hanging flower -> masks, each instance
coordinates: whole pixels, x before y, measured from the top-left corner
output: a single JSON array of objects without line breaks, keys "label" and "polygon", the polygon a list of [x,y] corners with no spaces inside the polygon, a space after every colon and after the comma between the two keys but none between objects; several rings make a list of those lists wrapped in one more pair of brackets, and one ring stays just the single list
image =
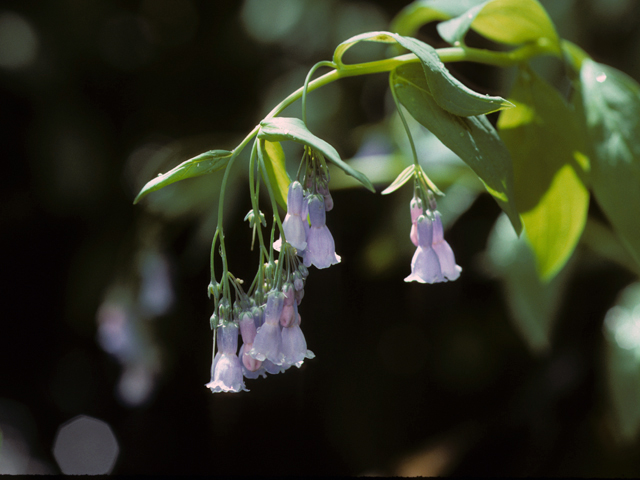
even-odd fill
[{"label": "hanging flower", "polygon": [[454,254],[448,243],[444,240],[443,233],[443,227],[441,217],[439,212],[435,210],[433,225],[433,238],[432,247],[438,257],[443,275],[449,280],[452,281],[456,280],[460,275],[462,268],[456,264]]},{"label": "hanging flower", "polygon": [[410,203],[410,208],[412,225],[410,233],[410,238],[413,244],[417,247],[418,243],[417,220],[419,216],[423,214],[422,200],[415,194]]},{"label": "hanging flower", "polygon": [[[306,223],[306,214],[302,217],[303,211],[303,190],[302,186],[297,180],[290,184],[288,192],[287,214],[283,222],[283,228],[285,237],[289,244],[298,250],[299,254],[307,247],[305,223]],[[274,244],[274,248],[279,251],[280,249],[281,241],[279,239],[277,248]]]},{"label": "hanging flower", "polygon": [[334,240],[326,224],[326,215],[325,211],[324,200],[321,195],[309,195],[308,200],[308,210],[311,223],[307,236],[307,247],[303,255],[303,259],[304,265],[308,267],[314,265],[320,269],[339,263],[341,259],[335,252],[335,245]]},{"label": "hanging flower", "polygon": [[243,378],[242,364],[236,353],[237,349],[238,327],[235,323],[229,322],[219,326],[217,332],[218,348],[219,350],[214,359],[211,370],[211,381],[206,385],[213,393],[222,392],[231,392],[248,391],[245,386]]},{"label": "hanging flower", "polygon": [[276,290],[272,290],[268,295],[265,311],[265,322],[258,330],[252,347],[249,351],[249,355],[257,360],[263,361],[268,360],[272,362],[276,365],[282,365],[284,358],[281,349],[280,325],[279,321],[284,305],[284,294]]},{"label": "hanging flower", "polygon": [[411,266],[412,274],[405,278],[405,282],[416,281],[422,283],[436,283],[446,281],[442,273],[441,267],[436,253],[432,247],[433,237],[433,229],[432,222],[427,216],[421,215],[417,221],[418,247],[412,259]]}]

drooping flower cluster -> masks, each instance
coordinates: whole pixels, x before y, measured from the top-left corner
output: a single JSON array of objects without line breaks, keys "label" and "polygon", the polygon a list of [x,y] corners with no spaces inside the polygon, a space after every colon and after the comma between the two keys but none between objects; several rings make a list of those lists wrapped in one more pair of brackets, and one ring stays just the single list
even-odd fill
[{"label": "drooping flower cluster", "polygon": [[440,213],[436,209],[436,203],[432,193],[428,191],[428,201],[430,209],[424,209],[422,200],[419,195],[422,189],[418,188],[410,204],[410,208],[412,224],[410,235],[411,240],[417,248],[413,256],[411,264],[411,274],[405,278],[405,282],[416,281],[422,283],[436,283],[456,280],[460,275],[461,267],[456,264],[452,249],[444,239],[442,222]]},{"label": "drooping flower cluster", "polygon": [[[255,291],[250,295],[244,294],[240,282],[234,280],[236,300],[232,311],[226,298],[220,299],[212,319],[212,327],[217,328],[218,350],[212,363],[211,380],[206,386],[213,392],[233,392],[246,391],[244,378],[254,379],[269,374],[282,373],[292,366],[300,367],[306,359],[315,358],[314,354],[308,349],[301,327],[301,316],[298,309],[304,295],[304,286],[309,272],[307,267],[326,268],[340,262],[340,258],[335,252],[334,240],[326,224],[326,211],[331,210],[333,203],[328,187],[329,175],[323,155],[310,148],[306,148],[302,163],[305,167],[302,183],[296,180],[290,183],[287,198],[287,213],[282,225],[282,237],[273,244],[273,249],[280,252],[279,260],[263,266],[257,276]],[[243,342],[236,356],[239,332]]]}]

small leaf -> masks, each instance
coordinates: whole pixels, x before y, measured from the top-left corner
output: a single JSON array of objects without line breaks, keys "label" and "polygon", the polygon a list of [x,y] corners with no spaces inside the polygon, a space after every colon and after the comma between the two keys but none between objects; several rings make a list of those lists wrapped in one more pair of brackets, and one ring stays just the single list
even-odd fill
[{"label": "small leaf", "polygon": [[448,21],[439,23],[437,27],[438,32],[443,39],[452,45],[454,44],[463,43],[464,38],[474,20],[478,14],[490,0],[475,6],[461,15]]},{"label": "small leaf", "polygon": [[541,282],[536,270],[536,261],[527,241],[526,232],[518,239],[509,225],[505,215],[500,215],[489,237],[487,245],[487,255],[491,271],[500,278],[504,292],[504,297],[511,314],[510,318],[513,322],[515,327],[533,352],[543,352],[550,347],[550,337],[570,274],[570,269],[565,269],[549,282]]},{"label": "small leaf", "polygon": [[640,85],[623,73],[611,67],[596,63],[589,59],[583,59],[580,75],[582,90],[582,99],[590,141],[593,146],[595,159],[591,162],[591,181],[595,197],[610,221],[614,229],[637,263],[640,264],[640,185]]},{"label": "small leaf", "polygon": [[508,151],[493,127],[484,116],[459,117],[441,108],[434,99],[421,68],[415,64],[408,64],[399,67],[391,73],[391,86],[395,89],[399,99],[415,119],[434,134],[446,146],[466,162],[483,182],[487,190],[495,199],[499,205],[508,215],[517,233],[521,233],[522,225],[514,201],[512,162]]},{"label": "small leaf", "polygon": [[412,164],[404,169],[390,185],[386,189],[381,192],[382,195],[386,195],[392,193],[406,183],[410,179],[411,179],[414,173],[415,169],[415,165]]},{"label": "small leaf", "polygon": [[454,77],[445,67],[434,48],[429,45],[414,38],[392,34],[400,45],[414,53],[421,61],[428,85],[433,97],[440,107],[458,116],[471,116],[489,113],[514,106],[509,102],[501,97],[496,97],[480,94],[468,88]]},{"label": "small leaf", "polygon": [[360,42],[364,41],[384,43],[396,43],[396,40],[386,32],[368,32],[351,37],[338,45],[334,51],[333,60],[335,64],[342,64],[342,58],[345,52],[354,45]]},{"label": "small leaf", "polygon": [[391,30],[402,35],[411,36],[415,36],[420,27],[432,21],[445,20],[458,16],[462,14],[474,6],[484,2],[484,0],[417,0],[407,6],[396,15],[391,24]]},{"label": "small leaf", "polygon": [[539,275],[545,282],[553,277],[565,264],[574,250],[584,228],[588,211],[589,193],[578,175],[582,173],[580,162],[584,162],[586,150],[585,140],[578,118],[557,91],[530,70],[520,69],[510,97],[516,108],[503,112],[497,122],[500,135],[510,152],[513,160],[516,205],[521,215],[529,241],[536,258]]},{"label": "small leaf", "polygon": [[606,340],[606,362],[609,392],[616,425],[619,435],[627,441],[632,441],[637,435],[640,430],[640,334],[640,317],[638,313],[640,309],[640,283],[634,283],[625,289],[620,295],[616,305],[607,312],[604,323],[604,332]]},{"label": "small leaf", "polygon": [[337,151],[328,143],[312,134],[301,120],[297,118],[279,117],[274,117],[261,122],[258,138],[275,142],[289,140],[297,142],[314,148],[321,152],[325,157],[342,170],[356,179],[368,189],[375,193],[375,189],[367,177],[363,174],[342,161]]},{"label": "small leaf", "polygon": [[494,0],[487,3],[477,15],[471,26],[476,32],[496,42],[511,45],[518,45],[531,42],[548,43],[557,47],[557,53],[560,53],[559,39],[554,26],[546,11],[537,0]]},{"label": "small leaf", "polygon": [[269,181],[273,187],[273,191],[277,202],[285,211],[287,208],[287,200],[288,190],[291,180],[286,170],[285,155],[283,150],[279,142],[272,142],[264,140],[260,140],[259,148],[259,152],[265,165]]},{"label": "small leaf", "polygon": [[215,172],[224,168],[232,157],[233,152],[222,150],[212,150],[199,155],[184,162],[174,168],[165,174],[161,174],[146,184],[141,190],[135,199],[133,203],[136,204],[147,194],[184,179],[195,177]]}]

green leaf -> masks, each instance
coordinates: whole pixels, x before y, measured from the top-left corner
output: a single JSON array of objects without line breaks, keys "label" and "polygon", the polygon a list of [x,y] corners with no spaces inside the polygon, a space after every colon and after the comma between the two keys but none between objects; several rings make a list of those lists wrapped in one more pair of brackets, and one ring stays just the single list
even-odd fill
[{"label": "green leaf", "polygon": [[521,233],[522,225],[514,201],[512,162],[508,151],[493,127],[484,116],[459,117],[441,108],[434,99],[421,68],[415,64],[408,64],[399,67],[391,73],[391,86],[395,89],[399,99],[416,120],[438,137],[441,142],[466,162],[482,181],[489,192],[508,215],[517,233]]},{"label": "green leaf", "polygon": [[477,5],[465,12],[461,15],[448,21],[439,23],[437,27],[438,32],[444,40],[453,45],[453,44],[464,43],[463,41],[465,36],[478,14],[490,0],[489,0]]},{"label": "green leaf", "polygon": [[375,189],[367,177],[344,162],[340,157],[338,153],[330,144],[314,135],[307,129],[305,124],[299,118],[277,117],[273,117],[261,122],[258,138],[275,142],[288,140],[297,142],[314,148],[321,152],[325,157],[342,170],[356,179],[368,189],[375,194]]},{"label": "green leaf", "polygon": [[555,89],[531,71],[523,68],[519,70],[510,98],[517,107],[503,112],[497,122],[500,135],[510,152],[513,162],[516,206],[522,217],[528,239],[536,258],[539,275],[545,282],[557,274],[572,254],[585,226],[590,196],[580,177],[587,161],[585,140],[578,117]]},{"label": "green leaf", "polygon": [[500,278],[504,293],[504,297],[511,314],[510,318],[513,322],[515,327],[533,352],[543,352],[550,347],[550,337],[570,274],[570,269],[565,269],[549,282],[541,282],[536,270],[536,261],[527,241],[526,231],[519,239],[510,227],[505,215],[500,215],[489,237],[487,247],[487,257],[491,271]]},{"label": "green leaf", "polygon": [[283,150],[279,142],[273,142],[264,140],[260,140],[258,152],[264,162],[269,181],[273,187],[273,193],[278,204],[285,210],[287,209],[287,201],[288,191],[291,180],[286,170],[285,155]]},{"label": "green leaf", "polygon": [[541,44],[555,46],[558,54],[560,53],[559,39],[554,26],[546,11],[537,0],[494,0],[487,3],[476,16],[471,26],[476,32],[496,42],[511,45],[517,45],[533,42]]},{"label": "green leaf", "polygon": [[390,194],[399,188],[403,185],[410,179],[411,179],[414,173],[415,169],[415,165],[412,164],[404,169],[396,178],[386,189],[381,192],[382,195]]},{"label": "green leaf", "polygon": [[396,15],[391,24],[391,30],[402,35],[411,36],[415,36],[420,27],[432,21],[447,20],[462,14],[474,6],[484,2],[484,0],[417,0],[407,6]]},{"label": "green leaf", "polygon": [[342,58],[345,52],[354,45],[360,42],[364,41],[384,43],[396,43],[396,39],[387,32],[377,31],[375,32],[368,32],[354,36],[344,41],[337,46],[334,52],[333,58],[333,62],[340,65],[342,62]]},{"label": "green leaf", "polygon": [[439,106],[452,113],[459,116],[471,116],[489,113],[513,106],[510,102],[500,97],[496,97],[480,94],[470,89],[456,79],[446,68],[433,47],[414,38],[392,34],[400,45],[414,53],[421,61],[429,88]]},{"label": "green leaf", "polygon": [[582,98],[589,136],[594,152],[594,159],[591,163],[591,181],[595,197],[610,221],[614,229],[637,263],[640,262],[640,85],[623,73],[612,68],[584,58],[580,74],[582,89]]},{"label": "green leaf", "polygon": [[635,438],[640,430],[640,339],[638,333],[640,325],[640,319],[638,315],[640,308],[640,283],[634,283],[625,289],[621,294],[616,305],[607,312],[604,323],[604,330],[606,341],[606,360],[608,387],[616,426],[619,434],[624,440],[631,441]]},{"label": "green leaf", "polygon": [[187,178],[195,177],[215,172],[224,168],[231,159],[233,152],[222,150],[212,150],[199,155],[184,162],[174,168],[165,174],[160,174],[155,178],[147,183],[138,194],[133,203],[136,204],[145,196],[149,193],[160,189],[166,186]]}]

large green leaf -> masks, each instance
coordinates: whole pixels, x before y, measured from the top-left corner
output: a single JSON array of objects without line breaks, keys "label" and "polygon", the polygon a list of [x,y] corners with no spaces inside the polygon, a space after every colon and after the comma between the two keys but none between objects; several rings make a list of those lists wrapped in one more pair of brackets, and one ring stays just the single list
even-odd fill
[{"label": "large green leaf", "polygon": [[625,289],[621,294],[616,305],[607,312],[605,319],[606,359],[608,387],[616,425],[618,432],[623,439],[630,441],[636,438],[640,428],[640,283],[634,283]]},{"label": "large green leaf", "polygon": [[597,200],[617,233],[636,261],[640,263],[640,85],[623,73],[613,68],[585,59],[582,63],[580,74],[582,89],[582,99],[587,126],[595,157],[591,163],[591,177],[592,187]]},{"label": "large green leaf", "polygon": [[212,150],[199,155],[184,162],[174,168],[165,174],[160,174],[145,185],[134,200],[135,205],[145,196],[149,193],[156,191],[166,186],[184,179],[208,174],[223,169],[231,159],[233,152],[222,150]]},{"label": "large green leaf", "polygon": [[417,56],[423,67],[429,87],[437,103],[446,110],[459,116],[469,116],[485,114],[513,106],[511,103],[500,97],[491,96],[478,93],[470,89],[460,82],[449,72],[433,47],[412,37],[406,37],[390,32],[368,32],[353,37],[341,43],[334,52],[334,62],[340,63],[345,50],[362,41],[390,43],[396,42]]},{"label": "large green leaf", "polygon": [[442,20],[446,20],[462,14],[474,6],[484,2],[484,0],[417,0],[407,6],[402,10],[398,14],[393,20],[391,26],[391,30],[402,35],[414,36],[421,26],[433,21]]},{"label": "large green leaf", "polygon": [[510,318],[521,335],[533,352],[541,352],[548,349],[553,328],[570,273],[570,268],[565,269],[549,282],[541,282],[536,270],[536,261],[527,242],[526,230],[519,239],[510,227],[506,216],[500,215],[488,239],[487,252],[488,265],[493,273],[501,280],[506,303],[511,313]]},{"label": "large green leaf", "polygon": [[554,26],[546,11],[537,0],[494,0],[487,3],[477,15],[471,26],[478,33],[496,42],[512,45],[518,45],[533,42],[543,43],[555,46],[558,53],[560,52],[559,39]]},{"label": "large green leaf", "polygon": [[287,210],[287,202],[288,190],[291,180],[286,170],[285,155],[283,150],[279,142],[272,142],[264,140],[260,140],[258,147],[258,152],[265,165],[269,181],[273,187],[273,191],[276,201],[283,209]]},{"label": "large green leaf", "polygon": [[415,64],[409,64],[399,67],[391,73],[391,85],[395,90],[400,101],[416,120],[432,132],[446,146],[468,164],[483,182],[487,190],[494,198],[509,217],[517,234],[521,232],[522,226],[514,199],[512,162],[508,151],[493,127],[484,116],[459,117],[441,108],[434,99],[421,68]]},{"label": "large green leaf", "polygon": [[277,117],[273,117],[261,122],[258,137],[272,142],[276,142],[288,140],[297,142],[314,148],[321,152],[325,157],[342,170],[356,179],[368,189],[375,193],[375,189],[367,177],[344,162],[340,157],[337,151],[330,144],[314,135],[307,129],[305,124],[299,118]]},{"label": "large green leaf", "polygon": [[577,115],[566,103],[556,90],[530,70],[521,68],[509,98],[517,107],[502,112],[498,122],[500,135],[510,152],[513,160],[516,205],[521,215],[529,241],[536,258],[539,275],[544,280],[549,280],[562,268],[572,253],[583,231],[587,215],[589,199],[588,191],[580,179],[581,171],[587,163],[585,138]]}]

